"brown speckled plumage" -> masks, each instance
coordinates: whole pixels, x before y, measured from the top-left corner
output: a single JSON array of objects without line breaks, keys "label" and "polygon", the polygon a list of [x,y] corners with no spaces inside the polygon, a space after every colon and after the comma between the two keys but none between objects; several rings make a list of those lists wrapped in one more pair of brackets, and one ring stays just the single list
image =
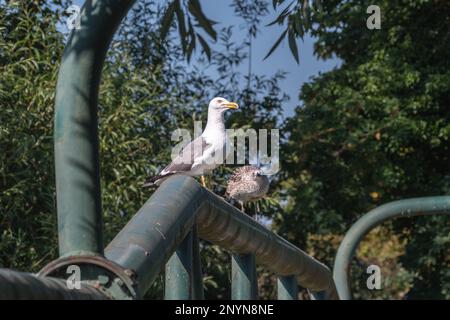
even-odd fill
[{"label": "brown speckled plumage", "polygon": [[261,170],[259,168],[252,166],[244,166],[240,167],[234,171],[228,183],[226,191],[226,197],[245,203],[258,200],[265,196],[269,188],[270,182],[267,176],[262,174]]}]

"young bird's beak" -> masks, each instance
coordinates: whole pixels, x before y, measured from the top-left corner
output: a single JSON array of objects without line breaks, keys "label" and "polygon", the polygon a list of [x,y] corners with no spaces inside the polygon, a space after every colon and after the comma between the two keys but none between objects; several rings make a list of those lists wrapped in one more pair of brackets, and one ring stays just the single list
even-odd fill
[{"label": "young bird's beak", "polygon": [[230,109],[238,109],[239,107],[237,103],[233,102],[229,102],[227,103],[223,103],[222,105]]},{"label": "young bird's beak", "polygon": [[269,175],[265,173],[261,172],[259,172],[258,171],[257,176],[267,176],[268,178]]}]

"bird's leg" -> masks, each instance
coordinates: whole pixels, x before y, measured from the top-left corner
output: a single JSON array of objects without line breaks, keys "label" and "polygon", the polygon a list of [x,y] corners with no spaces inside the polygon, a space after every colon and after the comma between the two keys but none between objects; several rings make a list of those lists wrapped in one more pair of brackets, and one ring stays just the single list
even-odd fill
[{"label": "bird's leg", "polygon": [[239,201],[239,203],[241,207],[241,211],[245,213],[244,206],[244,205],[243,201]]},{"label": "bird's leg", "polygon": [[206,184],[204,175],[201,175],[200,179],[201,177],[201,182],[204,188],[206,188]]},{"label": "bird's leg", "polygon": [[258,221],[258,217],[259,207],[258,200],[255,204],[255,215],[254,219],[257,221]]}]

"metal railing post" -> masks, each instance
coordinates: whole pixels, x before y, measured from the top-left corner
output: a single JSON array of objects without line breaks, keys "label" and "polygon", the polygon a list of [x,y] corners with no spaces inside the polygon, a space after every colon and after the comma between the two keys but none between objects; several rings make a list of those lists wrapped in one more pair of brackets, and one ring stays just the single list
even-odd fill
[{"label": "metal railing post", "polygon": [[[139,294],[143,295],[164,267],[170,257],[177,249],[196,223],[199,238],[220,246],[238,255],[252,254],[253,265],[256,256],[258,263],[280,276],[297,275],[299,285],[314,291],[326,291],[326,299],[336,299],[337,295],[329,268],[284,239],[261,225],[216,195],[203,188],[191,177],[176,175],[165,180],[151,197],[112,241],[105,250],[105,257],[125,269],[133,270],[136,276]],[[248,277],[253,268],[239,267],[240,256],[235,256],[234,264],[237,276]],[[256,275],[254,275],[254,287],[246,297],[257,297]]]},{"label": "metal railing post", "polygon": [[256,272],[255,254],[232,254],[232,300],[253,300],[258,299],[258,288]]},{"label": "metal railing post", "polygon": [[166,265],[165,272],[165,283],[164,298],[167,300],[188,300],[192,298],[192,257],[193,233],[191,230],[185,238],[176,251],[169,260]]},{"label": "metal railing post", "polygon": [[91,0],[86,1],[81,11],[81,25],[71,33],[64,51],[58,77],[55,102],[54,140],[56,189],[60,256],[103,254],[101,200],[100,189],[97,106],[99,87],[102,69],[108,47],[116,29],[135,0],[109,1]]},{"label": "metal railing post", "polygon": [[282,276],[277,278],[277,296],[279,300],[297,300],[298,298],[298,286],[297,279],[295,275],[290,275],[292,276]]},{"label": "metal railing post", "polygon": [[193,243],[192,247],[193,251],[192,256],[193,254],[193,259],[192,282],[192,299],[197,300],[203,300],[204,298],[203,280],[203,276],[201,260],[199,244],[198,232],[196,223],[194,224],[192,234],[193,232]]},{"label": "metal railing post", "polygon": [[326,293],[324,292],[325,291],[315,292],[308,290],[309,294],[311,300],[326,300]]},{"label": "metal railing post", "polygon": [[333,275],[336,286],[340,299],[346,300],[351,299],[351,292],[349,280],[349,271],[352,258],[359,244],[365,235],[371,230],[380,224],[389,219],[400,217],[409,217],[421,215],[431,215],[450,214],[450,196],[438,196],[432,197],[415,198],[396,201],[388,203],[374,209],[363,216],[349,229],[339,247],[336,257],[334,266]]}]

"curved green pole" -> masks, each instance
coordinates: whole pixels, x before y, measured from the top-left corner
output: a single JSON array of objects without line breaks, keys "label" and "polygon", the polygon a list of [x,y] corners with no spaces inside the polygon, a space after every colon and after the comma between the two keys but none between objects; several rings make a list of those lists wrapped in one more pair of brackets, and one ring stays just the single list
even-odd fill
[{"label": "curved green pole", "polygon": [[58,77],[55,106],[54,141],[59,244],[60,257],[81,254],[103,254],[101,203],[99,169],[97,106],[100,79],[106,53],[115,31],[135,0],[87,0],[81,11],[81,25],[71,33],[64,51]]},{"label": "curved green pole", "polygon": [[333,273],[334,279],[340,299],[347,300],[351,299],[351,293],[349,279],[349,272],[351,260],[362,238],[371,230],[386,220],[399,217],[409,217],[423,215],[429,215],[450,214],[450,196],[437,196],[435,197],[429,197],[408,199],[391,202],[374,209],[358,220],[349,230],[341,243],[336,256]]}]

